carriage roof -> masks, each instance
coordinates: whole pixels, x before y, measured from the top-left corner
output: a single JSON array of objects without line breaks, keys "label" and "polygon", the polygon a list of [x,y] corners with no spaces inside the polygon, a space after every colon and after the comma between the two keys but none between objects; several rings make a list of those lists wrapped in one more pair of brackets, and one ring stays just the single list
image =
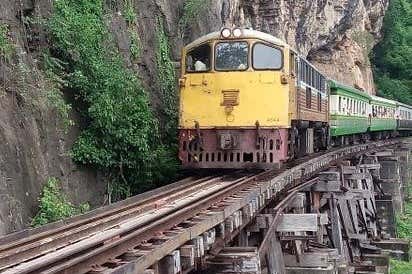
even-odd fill
[{"label": "carriage roof", "polygon": [[399,102],[397,102],[397,106],[399,107],[406,108],[410,110],[412,110],[412,106]]},{"label": "carriage roof", "polygon": [[371,101],[378,104],[379,105],[392,106],[390,107],[396,106],[398,102],[397,102],[393,100],[387,99],[382,97],[371,95]]},{"label": "carriage roof", "polygon": [[365,101],[369,101],[371,99],[370,95],[357,89],[353,87],[351,87],[330,79],[329,81],[329,85],[331,89],[331,93],[334,94],[334,93],[344,95]]}]

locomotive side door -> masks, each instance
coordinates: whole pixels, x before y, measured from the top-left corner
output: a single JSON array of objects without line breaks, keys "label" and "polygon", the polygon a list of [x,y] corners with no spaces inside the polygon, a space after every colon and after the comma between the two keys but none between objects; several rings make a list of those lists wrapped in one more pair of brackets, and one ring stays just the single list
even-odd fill
[{"label": "locomotive side door", "polygon": [[297,94],[297,89],[299,78],[299,63],[297,55],[294,51],[290,50],[289,59],[289,75],[290,79],[289,88],[289,121],[296,120],[297,118],[297,106],[298,108],[297,99],[298,92]]}]

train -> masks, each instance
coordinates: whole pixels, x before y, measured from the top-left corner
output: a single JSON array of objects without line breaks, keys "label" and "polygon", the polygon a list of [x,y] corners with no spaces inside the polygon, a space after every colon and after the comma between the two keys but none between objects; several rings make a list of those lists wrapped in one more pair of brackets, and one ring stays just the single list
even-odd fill
[{"label": "train", "polygon": [[223,28],[222,30],[202,36],[183,48],[181,63],[181,76],[179,80],[180,97],[179,102],[179,158],[184,169],[267,169],[279,167],[285,162],[333,147],[412,134],[412,106],[395,101],[372,95],[329,78],[321,72],[303,56],[285,42],[269,34],[252,29],[236,28]]}]

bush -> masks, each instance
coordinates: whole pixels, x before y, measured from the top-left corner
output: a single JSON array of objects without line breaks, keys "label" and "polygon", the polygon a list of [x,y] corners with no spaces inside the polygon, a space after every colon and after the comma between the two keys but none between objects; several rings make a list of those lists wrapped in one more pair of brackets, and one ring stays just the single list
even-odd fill
[{"label": "bush", "polygon": [[412,240],[412,203],[408,202],[405,206],[405,210],[403,214],[398,215],[396,220],[397,224],[397,231],[398,237]]},{"label": "bush", "polygon": [[104,8],[103,0],[55,0],[54,5],[54,12],[48,23],[55,51],[64,63],[70,90],[76,93],[78,100],[87,106],[84,112],[85,117],[88,122],[72,149],[72,157],[78,163],[94,167],[106,173],[112,187],[118,185],[127,190],[116,199],[126,198],[122,195],[131,195],[154,186],[159,183],[156,179],[164,177],[163,172],[170,170],[170,166],[160,166],[160,163],[169,163],[169,160],[161,158],[171,156],[165,152],[170,149],[163,145],[159,136],[158,123],[151,110],[147,94],[133,71],[125,67],[115,44],[104,21]]},{"label": "bush", "polygon": [[[405,206],[404,213],[396,216],[396,221],[397,233],[397,237],[412,240],[412,201],[407,201]],[[412,273],[412,262],[406,262],[394,260],[391,260],[391,269],[390,274],[397,274]],[[411,182],[406,190],[411,194],[412,189]]]},{"label": "bush", "polygon": [[412,273],[412,262],[399,261],[395,260],[392,259],[390,262],[390,273],[393,274],[408,274]]},{"label": "bush", "polygon": [[61,192],[60,186],[60,182],[55,178],[50,178],[47,182],[43,188],[41,196],[39,200],[40,204],[38,213],[36,215],[33,219],[31,225],[34,227],[42,226],[43,225],[70,217],[79,214],[83,213],[89,210],[88,204],[84,204],[77,208],[78,207],[73,206]]}]

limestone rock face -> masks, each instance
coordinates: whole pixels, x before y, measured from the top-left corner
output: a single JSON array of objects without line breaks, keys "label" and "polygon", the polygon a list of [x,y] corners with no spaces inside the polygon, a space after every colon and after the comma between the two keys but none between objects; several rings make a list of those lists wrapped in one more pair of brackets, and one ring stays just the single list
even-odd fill
[{"label": "limestone rock face", "polygon": [[[375,93],[372,73],[368,57],[369,52],[381,37],[381,31],[384,15],[390,0],[316,0],[312,1],[300,0],[273,0],[269,1],[263,0],[218,0],[213,2],[210,12],[213,16],[206,16],[205,18],[221,18],[212,23],[208,19],[205,25],[216,29],[216,23],[249,27],[270,33],[286,41],[312,62],[322,71],[332,78],[370,93]],[[200,28],[201,32],[208,31]]]}]

